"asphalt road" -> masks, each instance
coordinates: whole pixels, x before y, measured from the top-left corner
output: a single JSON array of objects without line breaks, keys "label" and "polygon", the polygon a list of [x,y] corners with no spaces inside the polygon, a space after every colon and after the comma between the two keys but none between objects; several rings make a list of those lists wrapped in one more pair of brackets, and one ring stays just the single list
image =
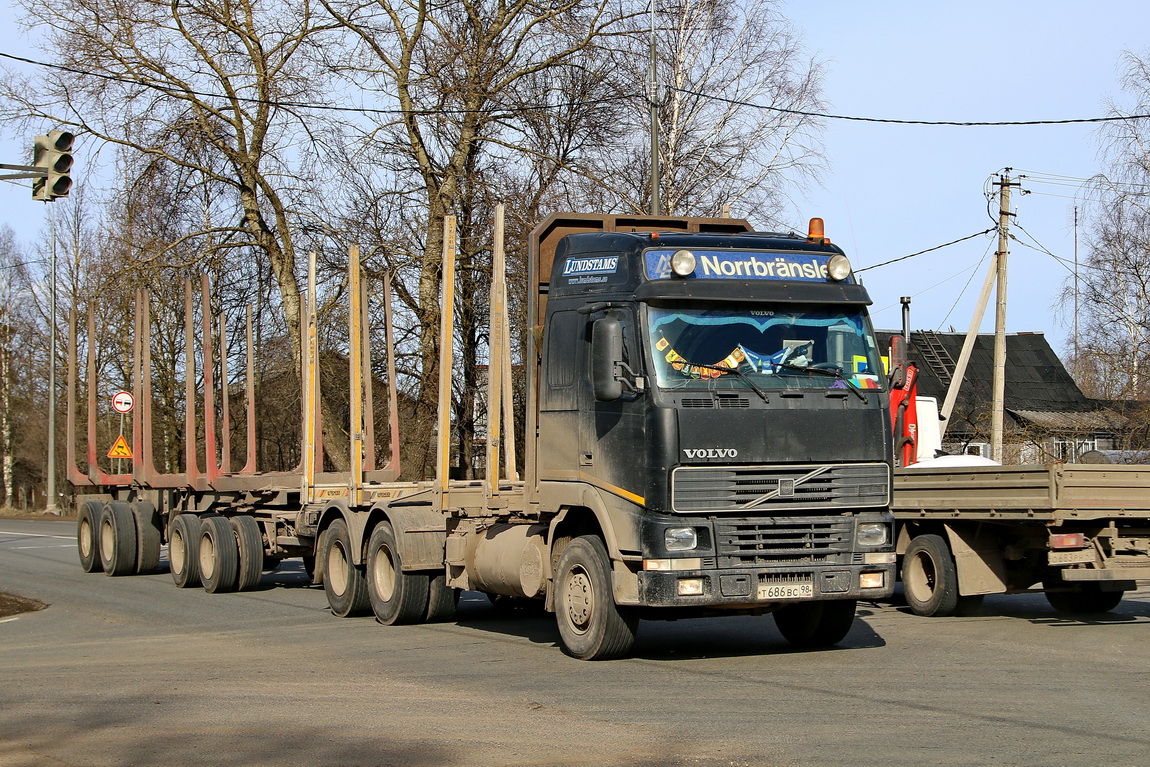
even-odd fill
[{"label": "asphalt road", "polygon": [[465,593],[457,623],[385,628],[370,618],[334,619],[321,590],[307,586],[301,570],[289,562],[264,577],[262,591],[222,595],[175,588],[168,574],[115,578],[80,571],[70,522],[0,520],[0,590],[46,602],[47,609],[0,621],[0,765],[579,765],[739,767],[753,765],[1150,765],[1150,591],[1137,592],[1104,620],[1072,620],[1052,612],[1042,595],[990,597],[976,618],[924,619],[892,604],[862,604],[856,626],[839,649],[817,652],[792,652],[767,616],[643,624],[634,658],[602,663],[579,662],[562,655],[550,617],[499,618],[481,595]]}]

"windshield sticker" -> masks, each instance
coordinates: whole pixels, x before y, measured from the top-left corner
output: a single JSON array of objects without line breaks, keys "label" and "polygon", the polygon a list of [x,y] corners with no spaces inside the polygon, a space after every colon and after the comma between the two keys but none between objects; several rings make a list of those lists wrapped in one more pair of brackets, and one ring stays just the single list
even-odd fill
[{"label": "windshield sticker", "polygon": [[[732,251],[709,251],[700,250],[694,251],[697,261],[696,270],[687,278],[706,279],[741,279],[776,280],[826,281],[828,277],[827,264],[831,255],[807,254],[781,254],[762,252]],[[672,277],[670,262],[674,250],[650,250],[645,253],[647,278],[652,280]]]}]

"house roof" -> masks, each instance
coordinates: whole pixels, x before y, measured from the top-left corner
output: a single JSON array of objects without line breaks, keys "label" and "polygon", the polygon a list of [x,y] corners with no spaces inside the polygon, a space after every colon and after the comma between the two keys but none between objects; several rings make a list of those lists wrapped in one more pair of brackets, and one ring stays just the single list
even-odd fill
[{"label": "house roof", "polygon": [[[1033,425],[1055,430],[1110,428],[1110,419],[1097,415],[1098,404],[1085,397],[1041,332],[1007,334],[1006,341],[1004,408],[1015,426]],[[938,398],[940,404],[944,399],[965,339],[965,334],[933,331],[912,331],[908,348],[910,360],[919,370],[918,395]],[[994,334],[979,334],[975,339],[969,362],[955,407],[955,415],[972,423],[987,418],[992,397]],[[889,343],[890,332],[880,332],[878,337],[884,345]],[[1071,415],[1088,413],[1093,415],[1076,418]]]}]

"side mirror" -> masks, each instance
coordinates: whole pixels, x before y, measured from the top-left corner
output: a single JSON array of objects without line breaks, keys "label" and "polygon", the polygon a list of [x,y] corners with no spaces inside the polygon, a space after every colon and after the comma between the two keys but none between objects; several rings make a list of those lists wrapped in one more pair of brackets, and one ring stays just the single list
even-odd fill
[{"label": "side mirror", "polygon": [[890,381],[892,389],[901,388],[905,382],[906,372],[908,362],[908,354],[905,337],[901,335],[893,335],[890,341],[889,363],[890,367]]},{"label": "side mirror", "polygon": [[622,361],[623,348],[622,327],[619,321],[613,317],[604,317],[595,321],[592,327],[591,372],[594,395],[598,401],[607,402],[619,399],[623,393],[623,382],[616,377],[616,368]]}]

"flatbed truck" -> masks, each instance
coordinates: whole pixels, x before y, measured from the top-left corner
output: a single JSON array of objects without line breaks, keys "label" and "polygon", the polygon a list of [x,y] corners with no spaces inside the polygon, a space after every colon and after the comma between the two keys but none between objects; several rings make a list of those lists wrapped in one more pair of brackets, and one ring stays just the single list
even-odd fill
[{"label": "flatbed truck", "polygon": [[[557,213],[533,230],[528,265],[524,478],[518,478],[511,425],[510,360],[500,212],[495,219],[485,480],[450,480],[450,401],[455,243],[454,219],[445,224],[436,476],[401,482],[389,291],[383,290],[387,321],[390,460],[376,468],[366,322],[366,296],[357,249],[349,257],[349,472],[325,472],[313,261],[303,319],[301,465],[291,472],[261,472],[255,465],[251,322],[247,332],[247,463],[237,471],[231,467],[226,355],[215,356],[207,282],[202,285],[202,393],[196,386],[192,286],[185,287],[186,440],[183,471],[163,475],[153,468],[149,298],[137,294],[131,387],[140,411],[131,424],[131,471],[115,475],[102,469],[96,452],[97,374],[93,344],[88,342],[87,471],[77,469],[77,319],[72,317],[69,348],[68,471],[76,490],[78,550],[83,569],[117,576],[156,571],[165,542],[175,585],[224,592],[255,588],[263,571],[288,557],[303,557],[337,617],[370,614],[389,625],[452,619],[460,590],[480,591],[499,599],[536,600],[555,615],[563,651],[579,659],[611,659],[631,652],[639,619],[771,613],[784,638],[803,648],[839,643],[853,624],[856,600],[890,596],[894,580],[889,386],[867,313],[869,296],[815,218],[807,235],[756,233],[743,220]],[[217,388],[222,399],[223,427],[217,417]],[[212,379],[218,363],[225,386]]]}]

